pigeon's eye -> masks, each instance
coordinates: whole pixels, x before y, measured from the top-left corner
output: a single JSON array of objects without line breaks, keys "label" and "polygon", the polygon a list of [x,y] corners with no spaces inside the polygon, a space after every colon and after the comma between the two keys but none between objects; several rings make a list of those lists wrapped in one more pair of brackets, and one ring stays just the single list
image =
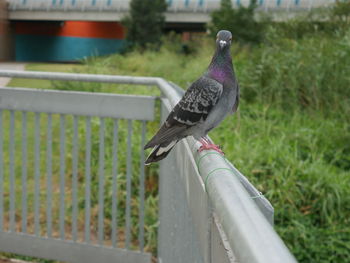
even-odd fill
[{"label": "pigeon's eye", "polygon": [[229,41],[232,41],[232,37],[230,37]]}]

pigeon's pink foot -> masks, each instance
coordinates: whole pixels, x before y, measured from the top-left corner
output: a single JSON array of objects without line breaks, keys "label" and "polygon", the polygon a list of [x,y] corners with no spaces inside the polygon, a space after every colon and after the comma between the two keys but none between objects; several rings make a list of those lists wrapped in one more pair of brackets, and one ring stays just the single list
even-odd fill
[{"label": "pigeon's pink foot", "polygon": [[212,143],[210,141],[206,139],[202,139],[199,141],[203,144],[202,145],[198,150],[198,152],[201,152],[205,150],[214,150],[223,155],[224,155],[224,153],[220,148],[219,146]]}]

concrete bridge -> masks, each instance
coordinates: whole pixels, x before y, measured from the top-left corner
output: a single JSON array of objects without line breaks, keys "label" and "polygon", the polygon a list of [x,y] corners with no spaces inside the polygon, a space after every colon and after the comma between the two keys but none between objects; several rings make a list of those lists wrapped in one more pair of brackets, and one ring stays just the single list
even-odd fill
[{"label": "concrete bridge", "polygon": [[[130,0],[7,0],[9,4],[9,20],[33,20],[56,21],[76,20],[83,21],[120,21],[128,11]],[[167,0],[168,5],[168,9],[166,13],[166,21],[169,23],[207,23],[210,19],[210,12],[220,7],[220,0]],[[258,6],[258,11],[271,13],[279,17],[281,14],[283,17],[288,16],[315,8],[321,8],[333,4],[336,0],[257,0]],[[237,7],[241,5],[247,6],[251,0],[232,0],[233,7]]]},{"label": "concrete bridge", "polygon": [[[126,45],[124,28],[119,22],[129,11],[130,0],[5,0],[0,0],[0,60],[35,61],[75,61],[93,55],[106,55],[121,51]],[[220,7],[220,0],[167,0],[168,8],[166,14],[166,30],[173,30],[180,32],[193,31],[197,32],[205,30],[205,25],[210,19],[210,13]],[[258,13],[268,13],[275,20],[281,20],[312,9],[330,6],[336,0],[258,0]],[[236,8],[241,5],[247,6],[251,0],[232,0],[233,7]],[[4,4],[8,1],[8,9]]]}]

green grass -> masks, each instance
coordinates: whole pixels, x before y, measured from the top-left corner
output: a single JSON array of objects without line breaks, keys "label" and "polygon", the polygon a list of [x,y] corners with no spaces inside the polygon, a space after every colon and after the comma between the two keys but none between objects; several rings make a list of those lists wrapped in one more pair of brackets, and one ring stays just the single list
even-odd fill
[{"label": "green grass", "polygon": [[[79,64],[60,64],[34,63],[30,63],[25,66],[25,69],[31,71],[41,71],[64,72],[73,72],[79,70],[77,69],[83,70],[84,66],[85,65]],[[52,83],[50,80],[44,80],[28,79],[16,78],[11,80],[8,84],[8,86],[13,87],[18,87],[39,88],[44,88],[48,89],[53,88]]]},{"label": "green grass", "polygon": [[[348,62],[350,58],[349,31],[336,35],[318,34],[310,34],[298,39],[287,37],[271,29],[267,41],[259,46],[249,47],[234,46],[232,52],[237,75],[241,86],[242,98],[238,113],[233,117],[228,118],[210,134],[216,143],[222,145],[228,159],[234,163],[272,203],[275,208],[275,228],[285,242],[300,262],[350,262],[350,125],[350,67]],[[156,76],[163,77],[184,87],[196,79],[206,69],[213,51],[212,41],[204,40],[193,44],[198,46],[195,53],[187,56],[181,53],[179,45],[166,43],[160,52],[147,51],[141,54],[135,51],[126,55],[113,55],[108,57],[91,59],[81,67],[72,71],[86,73]],[[157,90],[144,87],[136,90],[126,86],[99,84],[81,84],[54,82],[49,84],[52,88],[97,91],[101,90],[106,91],[160,95]],[[155,251],[156,237],[154,217],[157,213],[156,193],[153,187],[149,199],[149,213],[147,219],[151,228],[147,230],[149,250]],[[157,184],[156,167],[147,168],[149,186]],[[155,122],[148,127],[148,137],[158,128]],[[24,82],[22,86],[33,85]]]},{"label": "green grass", "polygon": [[350,182],[349,171],[349,138],[348,125],[339,120],[328,119],[317,114],[311,115],[298,113],[286,114],[278,110],[260,106],[242,105],[240,120],[228,119],[211,134],[214,141],[222,144],[228,159],[232,161],[240,171],[248,177],[252,182],[271,202],[275,209],[275,228],[298,259],[302,262],[346,262],[349,258],[349,242],[350,230],[348,226],[350,222],[349,217],[350,202],[348,186]]}]

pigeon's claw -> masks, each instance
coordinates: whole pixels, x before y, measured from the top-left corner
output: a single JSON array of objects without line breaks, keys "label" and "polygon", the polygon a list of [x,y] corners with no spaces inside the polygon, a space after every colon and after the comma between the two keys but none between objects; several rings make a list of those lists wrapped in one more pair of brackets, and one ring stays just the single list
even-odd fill
[{"label": "pigeon's claw", "polygon": [[205,150],[214,150],[223,155],[224,155],[224,153],[221,149],[220,146],[214,144],[209,141],[210,140],[205,139],[201,139],[200,141],[202,145],[198,150],[198,152],[201,152]]},{"label": "pigeon's claw", "polygon": [[224,153],[220,148],[218,145],[212,144],[205,144],[207,145],[202,145],[198,150],[198,152],[201,152],[205,150],[214,150],[223,155],[224,155]]}]

